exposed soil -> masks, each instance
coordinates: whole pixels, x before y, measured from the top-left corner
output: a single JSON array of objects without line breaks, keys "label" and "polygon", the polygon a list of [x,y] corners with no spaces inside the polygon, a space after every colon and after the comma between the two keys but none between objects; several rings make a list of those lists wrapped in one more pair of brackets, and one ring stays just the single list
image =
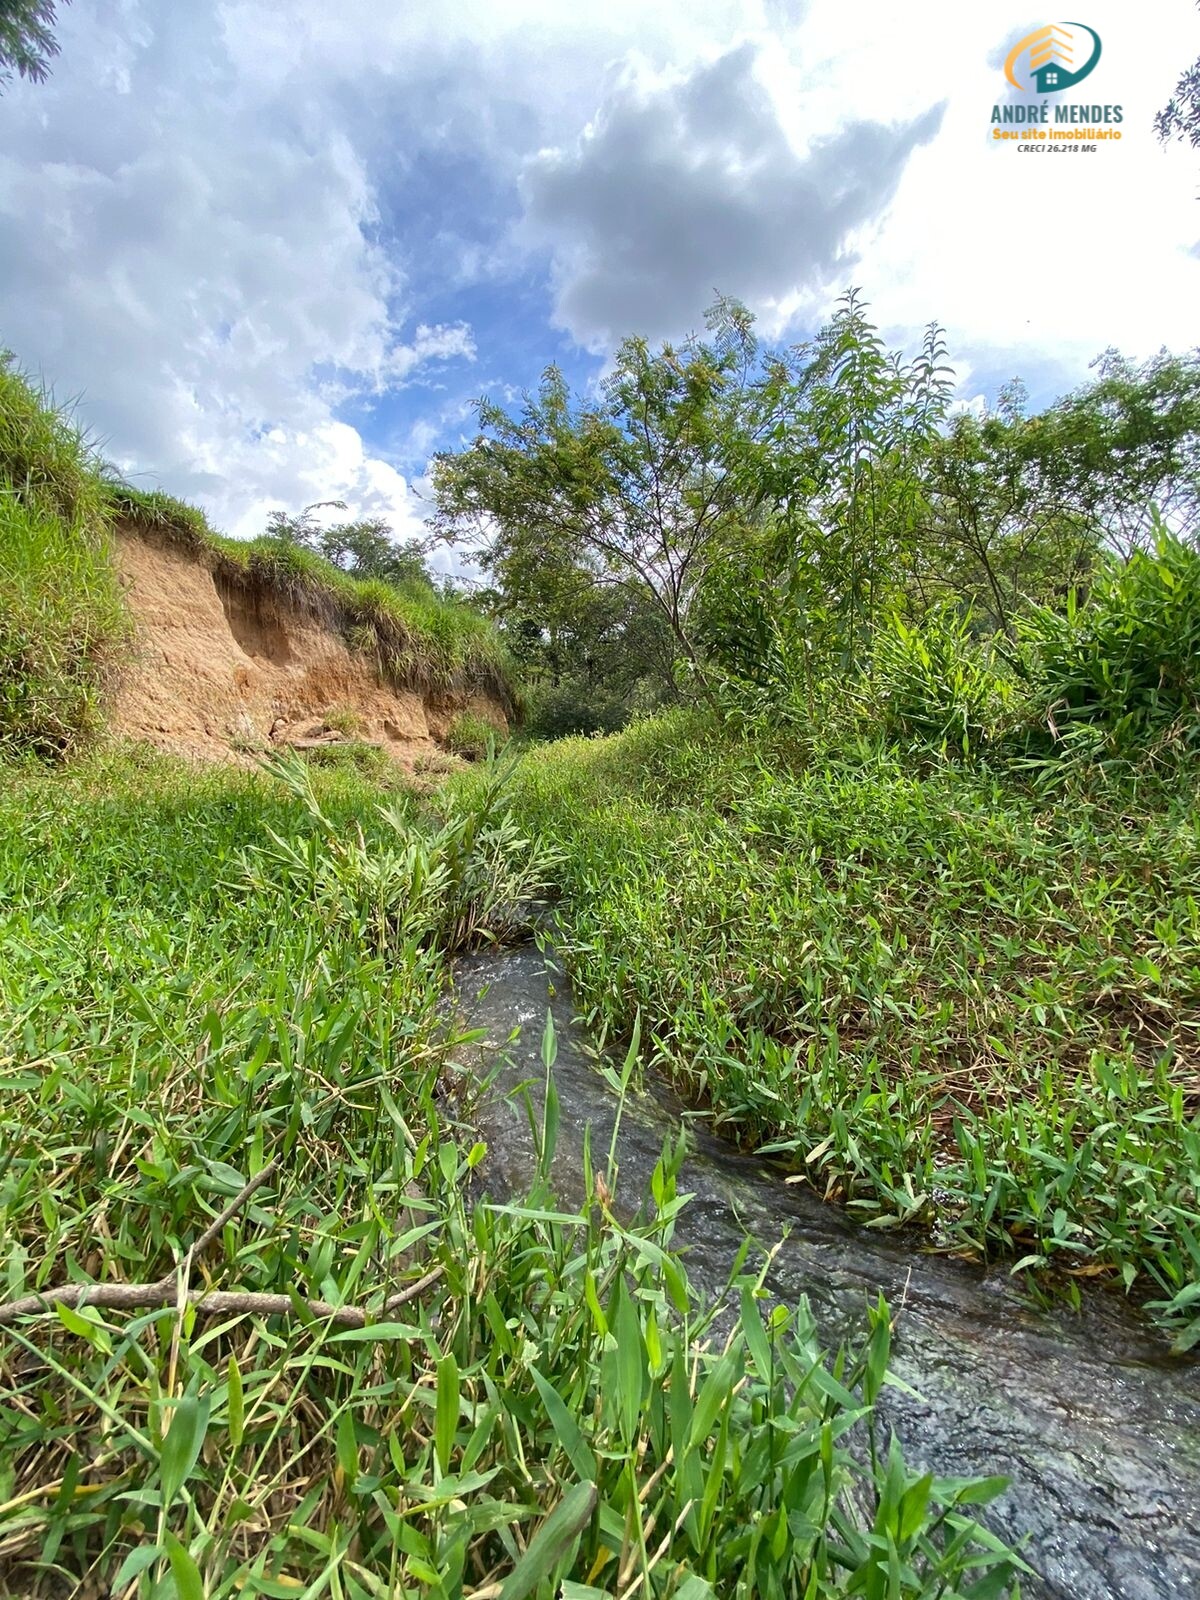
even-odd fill
[{"label": "exposed soil", "polygon": [[498,703],[481,694],[398,689],[383,681],[373,661],[349,649],[343,639],[297,603],[210,571],[201,561],[172,545],[122,528],[116,538],[117,563],[135,625],[133,655],[116,688],[110,716],[112,731],[193,758],[240,762],[273,745],[325,743],[348,737],[370,742],[408,768],[437,752],[456,713],[467,709],[488,719],[502,732],[508,724]]}]

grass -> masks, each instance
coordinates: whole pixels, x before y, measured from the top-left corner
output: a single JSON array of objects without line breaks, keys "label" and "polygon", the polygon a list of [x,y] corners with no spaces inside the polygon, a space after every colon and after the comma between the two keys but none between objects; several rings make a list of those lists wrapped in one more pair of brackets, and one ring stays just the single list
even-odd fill
[{"label": "grass", "polygon": [[[0,1310],[0,1587],[27,1597],[82,1589],[128,1596],[537,1597],[669,1596],[1002,1595],[1016,1569],[971,1519],[1001,1484],[943,1481],[910,1470],[870,1423],[888,1357],[889,1316],[877,1307],[855,1352],[823,1356],[805,1309],[761,1304],[753,1275],[734,1292],[741,1313],[720,1339],[671,1251],[679,1151],[663,1153],[646,1222],[627,1228],[607,1208],[612,1166],[586,1155],[588,1204],[564,1213],[544,1187],[558,1114],[552,1085],[528,1202],[497,1207],[478,1199],[488,1154],[450,1114],[446,1085],[479,1050],[446,1005],[447,948],[505,934],[505,908],[550,866],[540,843],[510,815],[511,775],[483,771],[484,804],[449,795],[431,811],[348,770],[204,771],[138,752],[96,754],[60,772],[0,767],[0,1299],[75,1286],[67,1298],[14,1319]],[[156,1304],[119,1308],[122,1285],[167,1280]],[[230,1308],[214,1294],[274,1294],[285,1309]],[[79,1305],[77,1288],[102,1284],[107,1303]]]},{"label": "grass", "polygon": [[522,777],[521,817],[563,851],[563,947],[581,1002],[610,1037],[627,1037],[637,1021],[654,1057],[734,1136],[785,1155],[818,1189],[876,1228],[919,1224],[943,1249],[1059,1271],[1069,1291],[1084,1277],[1110,1278],[1149,1297],[1184,1349],[1200,1337],[1196,1283],[1200,1273],[1200,883],[1196,779],[1072,779],[1047,798],[1012,776],[956,763],[903,759],[879,742],[777,746],[717,734],[701,719],[678,716],[645,723],[613,739],[565,741],[532,754]]},{"label": "grass", "polygon": [[402,586],[355,578],[304,547],[265,537],[251,541],[231,540],[214,532],[201,511],[160,491],[145,492],[120,484],[108,488],[114,516],[125,524],[180,545],[222,574],[241,583],[259,586],[312,609],[353,648],[376,659],[384,676],[401,688],[481,690],[495,696],[511,716],[518,713],[522,702],[514,663],[493,625],[464,601],[421,584]]},{"label": "grass", "polygon": [[103,491],[93,472],[87,441],[47,396],[35,390],[7,359],[0,358],[0,756],[31,752],[42,757],[61,757],[91,736],[100,724],[104,684],[125,628],[123,607],[107,544]]},{"label": "grass", "polygon": [[494,747],[500,739],[497,728],[486,718],[474,712],[464,710],[454,717],[447,732],[446,743],[451,751],[467,760],[476,761],[483,759],[490,747]]}]

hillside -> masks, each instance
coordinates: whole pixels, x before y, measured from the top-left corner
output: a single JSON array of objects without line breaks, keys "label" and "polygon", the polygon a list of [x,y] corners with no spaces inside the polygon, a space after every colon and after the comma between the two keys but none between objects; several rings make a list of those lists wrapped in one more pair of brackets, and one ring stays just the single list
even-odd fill
[{"label": "hillside", "polygon": [[225,760],[267,745],[353,737],[377,746],[406,765],[446,740],[455,716],[466,711],[505,732],[513,702],[503,680],[461,671],[437,685],[414,669],[406,684],[398,672],[389,681],[376,650],[352,649],[321,591],[284,584],[123,520],[115,528],[115,560],[134,627],[133,645],[115,687],[110,714],[113,731],[180,754]]},{"label": "hillside", "polygon": [[407,766],[454,738],[456,718],[505,733],[519,697],[506,652],[493,626],[458,597],[417,579],[402,585],[359,579],[301,546],[270,538],[241,543],[215,534],[199,510],[158,492],[146,494],[114,481],[66,416],[10,365],[0,363],[0,749],[56,759],[107,733],[134,738],[186,757],[239,762],[273,746],[353,741]]}]

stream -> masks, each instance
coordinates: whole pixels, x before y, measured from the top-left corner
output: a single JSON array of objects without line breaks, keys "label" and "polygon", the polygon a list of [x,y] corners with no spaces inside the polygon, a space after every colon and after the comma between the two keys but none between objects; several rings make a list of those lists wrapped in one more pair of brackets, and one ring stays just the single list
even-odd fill
[{"label": "stream", "polygon": [[[786,1305],[806,1294],[824,1336],[835,1344],[865,1324],[865,1308],[882,1290],[898,1318],[891,1370],[921,1397],[888,1388],[880,1402],[884,1430],[895,1428],[910,1464],[943,1475],[1008,1475],[1011,1487],[982,1514],[995,1533],[1018,1545],[1039,1577],[1025,1580],[1023,1594],[1074,1600],[1196,1600],[1200,1595],[1200,1364],[1168,1355],[1152,1329],[1117,1294],[1090,1292],[1080,1313],[1032,1307],[1003,1268],[991,1273],[918,1250],[912,1240],[864,1228],[760,1159],[742,1153],[704,1129],[666,1082],[647,1073],[643,1090],[627,1097],[618,1143],[619,1199],[636,1210],[666,1138],[688,1121],[692,1147],[678,1185],[695,1195],[678,1219],[674,1240],[696,1289],[719,1293],[747,1233],[765,1250],[784,1238],[766,1282],[770,1292]],[[484,1169],[490,1194],[509,1197],[526,1192],[535,1160],[527,1107],[510,1092],[527,1081],[537,1110],[544,1073],[539,1052],[547,1010],[553,1014],[558,1043],[555,1077],[562,1118],[553,1178],[564,1202],[581,1201],[580,1144],[589,1123],[597,1164],[603,1166],[617,1103],[574,1016],[567,978],[533,945],[465,959],[456,966],[461,1017],[502,1050],[498,1078],[472,1119],[489,1146]]]}]

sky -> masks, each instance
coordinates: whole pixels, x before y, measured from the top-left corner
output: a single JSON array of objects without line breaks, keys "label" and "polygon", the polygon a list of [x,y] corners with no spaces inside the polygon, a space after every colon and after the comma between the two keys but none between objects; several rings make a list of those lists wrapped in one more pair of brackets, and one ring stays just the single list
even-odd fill
[{"label": "sky", "polygon": [[1087,0],[1082,18],[1103,40],[1100,64],[1068,98],[1123,106],[1122,139],[1090,153],[1031,156],[991,137],[992,106],[1017,98],[1003,74],[1009,48],[1055,16],[1003,2],[969,7],[960,0],[637,0],[338,0],[80,0],[59,12],[60,55],[46,84],[15,83],[0,95],[0,344],[76,409],[105,456],[134,483],[201,503],[219,529],[247,538],[263,531],[269,510],[340,498],[354,515],[384,516],[403,539],[423,531],[431,454],[470,442],[479,395],[515,406],[552,361],[581,393],[596,383],[621,336],[678,339],[699,326],[716,291],[747,302],[769,340],[808,340],[850,285],[860,286],[890,346],[914,349],[930,320],[944,325],[963,401],[977,404],[1020,375],[1039,404],[1085,381],[1094,358],[1111,345],[1136,358],[1200,342],[1200,152],[1157,144],[1151,120],[1200,46],[1200,13],[1190,0],[1156,0],[1152,18],[1126,0]]}]

